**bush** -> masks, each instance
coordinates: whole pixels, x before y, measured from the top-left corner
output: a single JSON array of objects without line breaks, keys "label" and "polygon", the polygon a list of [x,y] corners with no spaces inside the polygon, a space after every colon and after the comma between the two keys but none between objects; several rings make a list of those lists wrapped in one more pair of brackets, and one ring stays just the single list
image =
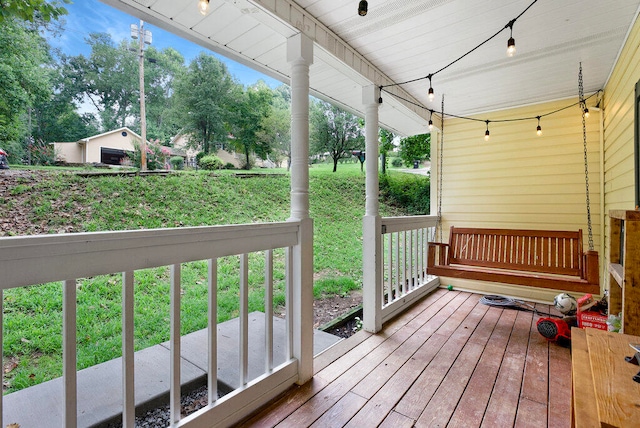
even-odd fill
[{"label": "bush", "polygon": [[200,166],[200,160],[207,154],[204,152],[198,152],[195,157],[196,163],[196,165]]},{"label": "bush", "polygon": [[392,167],[401,167],[403,164],[402,159],[398,157],[394,157],[391,162]]},{"label": "bush", "polygon": [[213,155],[202,156],[199,162],[200,167],[207,170],[212,170],[221,169],[224,165],[222,160],[218,156]]},{"label": "bush", "polygon": [[430,178],[412,174],[394,174],[380,175],[380,190],[385,202],[403,209],[410,215],[422,215],[430,213]]},{"label": "bush", "polygon": [[224,169],[231,170],[236,168],[235,165],[229,162],[228,162],[224,165]]},{"label": "bush", "polygon": [[172,167],[172,169],[177,170],[183,170],[184,168],[184,158],[180,156],[175,156],[170,158],[170,163]]}]

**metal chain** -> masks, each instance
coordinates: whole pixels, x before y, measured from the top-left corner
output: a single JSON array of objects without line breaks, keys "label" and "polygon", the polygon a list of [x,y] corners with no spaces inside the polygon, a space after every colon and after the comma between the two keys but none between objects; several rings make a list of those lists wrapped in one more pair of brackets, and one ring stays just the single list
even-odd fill
[{"label": "metal chain", "polygon": [[587,212],[588,236],[589,250],[593,251],[594,249],[593,235],[591,218],[590,203],[589,181],[588,168],[588,157],[585,113],[586,107],[586,102],[584,98],[582,66],[580,62],[578,81],[579,96],[580,106],[582,113],[583,144],[584,148],[585,183],[586,189],[586,202]]},{"label": "metal chain", "polygon": [[442,243],[443,242],[442,231],[442,218],[441,214],[442,202],[442,185],[443,181],[442,177],[443,165],[443,153],[444,131],[444,94],[442,95],[441,110],[441,131],[439,134],[439,153],[440,157],[438,167],[438,204],[437,223],[437,227],[439,234],[439,242]]}]

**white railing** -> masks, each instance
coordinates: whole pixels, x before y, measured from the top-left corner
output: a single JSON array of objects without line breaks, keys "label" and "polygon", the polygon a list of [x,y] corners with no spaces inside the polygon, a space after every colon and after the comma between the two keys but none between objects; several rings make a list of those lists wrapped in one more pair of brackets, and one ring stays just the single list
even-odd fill
[{"label": "white railing", "polygon": [[[76,361],[76,279],[122,272],[122,399],[123,427],[133,427],[135,410],[134,357],[134,271],[153,267],[170,266],[170,367],[170,400],[171,426],[224,426],[233,424],[298,381],[300,366],[306,366],[294,356],[301,339],[293,336],[301,330],[294,325],[292,313],[312,312],[312,308],[297,308],[293,268],[297,252],[301,250],[301,223],[297,221],[279,223],[130,231],[87,233],[0,238],[0,271],[2,275],[0,290],[0,337],[2,333],[2,292],[6,289],[63,280],[63,333],[63,426],[74,427],[79,425]],[[180,344],[181,263],[208,260],[208,405],[184,419],[180,419]],[[240,329],[239,372],[240,387],[222,398],[217,398],[217,274],[218,258],[237,255],[240,260],[240,275],[239,317]],[[247,378],[248,344],[248,291],[249,253],[265,252],[265,369],[263,374],[254,379]],[[274,368],[272,315],[273,307],[273,251],[277,249],[284,249],[285,258],[286,332],[286,359]],[[0,416],[3,409],[0,399]]]},{"label": "white railing", "polygon": [[436,216],[413,216],[411,217],[390,217],[382,218],[381,229],[381,244],[382,266],[380,291],[382,304],[381,309],[382,322],[386,321],[404,310],[417,299],[433,289],[439,285],[438,277],[431,276],[426,274],[428,243],[435,238]]}]

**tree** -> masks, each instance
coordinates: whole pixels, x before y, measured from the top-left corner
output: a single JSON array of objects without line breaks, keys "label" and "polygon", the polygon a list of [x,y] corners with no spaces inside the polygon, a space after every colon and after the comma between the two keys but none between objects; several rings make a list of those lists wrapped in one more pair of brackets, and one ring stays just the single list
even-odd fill
[{"label": "tree", "polygon": [[87,42],[91,47],[91,54],[89,58],[80,55],[70,59],[67,63],[70,68],[69,73],[75,79],[79,91],[89,99],[98,112],[103,128],[107,130],[125,126],[127,118],[131,116],[133,107],[139,99],[138,61],[136,55],[128,50],[131,45],[126,41],[122,41],[119,47],[115,45],[109,34],[101,33],[94,33],[89,35]]},{"label": "tree", "polygon": [[[178,78],[186,73],[186,68],[184,64],[184,58],[181,54],[171,47],[159,51],[150,45],[145,52],[146,63],[144,68],[145,78],[146,111],[147,127],[147,135],[149,139],[158,139],[162,141],[168,141],[180,131],[181,123],[174,107],[175,101],[173,97],[175,89],[175,83]],[[131,110],[136,119],[133,128],[136,132],[140,130],[140,104],[138,99],[134,104]]]},{"label": "tree", "polygon": [[228,136],[229,108],[238,92],[236,83],[223,63],[214,57],[203,52],[190,63],[186,73],[178,77],[175,83],[175,107],[182,124],[182,129],[185,134],[190,136],[190,144],[194,147],[201,147],[206,154],[211,152],[214,142],[226,141]]},{"label": "tree", "polygon": [[400,156],[402,159],[405,166],[409,166],[415,161],[428,160],[430,155],[430,134],[423,134],[419,135],[416,135],[404,138],[400,142]]},{"label": "tree", "polygon": [[317,153],[329,153],[333,161],[333,172],[336,172],[338,161],[353,150],[364,149],[364,138],[361,125],[358,117],[326,102],[318,100],[312,103],[310,119],[312,149]]},{"label": "tree", "polygon": [[48,65],[50,61],[47,42],[39,35],[36,26],[13,19],[9,19],[5,17],[0,28],[0,139],[8,152],[12,162],[18,161],[24,156],[26,146],[24,139],[28,131],[28,113],[35,103],[48,99],[51,93]]},{"label": "tree", "polygon": [[290,99],[290,91],[289,87],[285,85],[281,85],[273,91],[273,96],[267,114],[262,118],[261,129],[257,134],[257,138],[269,145],[277,160],[281,160],[284,156],[287,160],[287,170],[290,170],[291,160],[291,139],[290,128],[291,122]]},{"label": "tree", "polygon": [[[24,21],[34,22],[40,20],[47,22],[58,19],[61,16],[67,14],[67,10],[62,6],[60,1],[56,0],[50,2],[46,0],[0,0],[0,24],[4,25],[5,22],[14,18]],[[62,3],[67,4],[71,3],[71,0],[62,0]]]},{"label": "tree", "polygon": [[269,87],[262,81],[260,81],[242,91],[242,87],[238,87],[235,103],[230,108],[230,114],[229,127],[233,138],[230,142],[235,148],[244,153],[245,157],[244,169],[251,169],[250,158],[250,153],[255,153],[263,159],[265,159],[271,150],[269,143],[258,138],[262,130],[262,121],[268,114],[270,103],[273,97],[273,93]]},{"label": "tree", "polygon": [[66,57],[62,57],[59,63],[53,65],[49,74],[52,87],[52,94],[45,99],[40,99],[35,102],[32,111],[32,129],[31,133],[35,141],[41,141],[47,143],[58,141],[76,141],[89,135],[93,135],[99,133],[99,123],[93,114],[89,113],[79,114],[75,102],[79,101],[78,90],[73,79],[66,74],[66,67],[65,63]]},{"label": "tree", "polygon": [[387,162],[387,153],[394,148],[393,140],[395,139],[395,135],[391,132],[381,127],[379,130],[380,146],[379,151],[380,151],[382,167],[382,174],[386,174]]}]

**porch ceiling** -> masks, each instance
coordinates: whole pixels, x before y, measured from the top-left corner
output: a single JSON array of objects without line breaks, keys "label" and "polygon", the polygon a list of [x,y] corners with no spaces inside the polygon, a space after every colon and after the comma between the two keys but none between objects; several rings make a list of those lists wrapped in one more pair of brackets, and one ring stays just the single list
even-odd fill
[{"label": "porch ceiling", "polygon": [[[315,57],[310,78],[312,93],[363,115],[361,87],[371,84],[385,85],[423,77],[440,69],[494,34],[529,6],[533,0],[369,0],[369,12],[364,18],[357,15],[358,0],[211,0],[209,14],[203,17],[196,11],[197,0],[101,0],[111,5],[287,83],[289,79],[289,67],[286,61],[286,39],[302,30],[316,41]],[[576,96],[579,62],[583,65],[585,93],[590,93],[604,86],[628,32],[639,10],[640,0],[618,0],[614,2],[597,0],[539,0],[512,26],[518,53],[510,59],[505,55],[508,29],[479,49],[433,77],[433,87],[437,95],[433,104],[427,100],[428,81],[424,80],[392,89],[400,96],[436,111],[440,110],[440,95],[445,93],[445,111],[457,115],[467,115]],[[426,132],[427,111],[383,93],[384,103],[379,116],[382,125],[404,135]]]}]

